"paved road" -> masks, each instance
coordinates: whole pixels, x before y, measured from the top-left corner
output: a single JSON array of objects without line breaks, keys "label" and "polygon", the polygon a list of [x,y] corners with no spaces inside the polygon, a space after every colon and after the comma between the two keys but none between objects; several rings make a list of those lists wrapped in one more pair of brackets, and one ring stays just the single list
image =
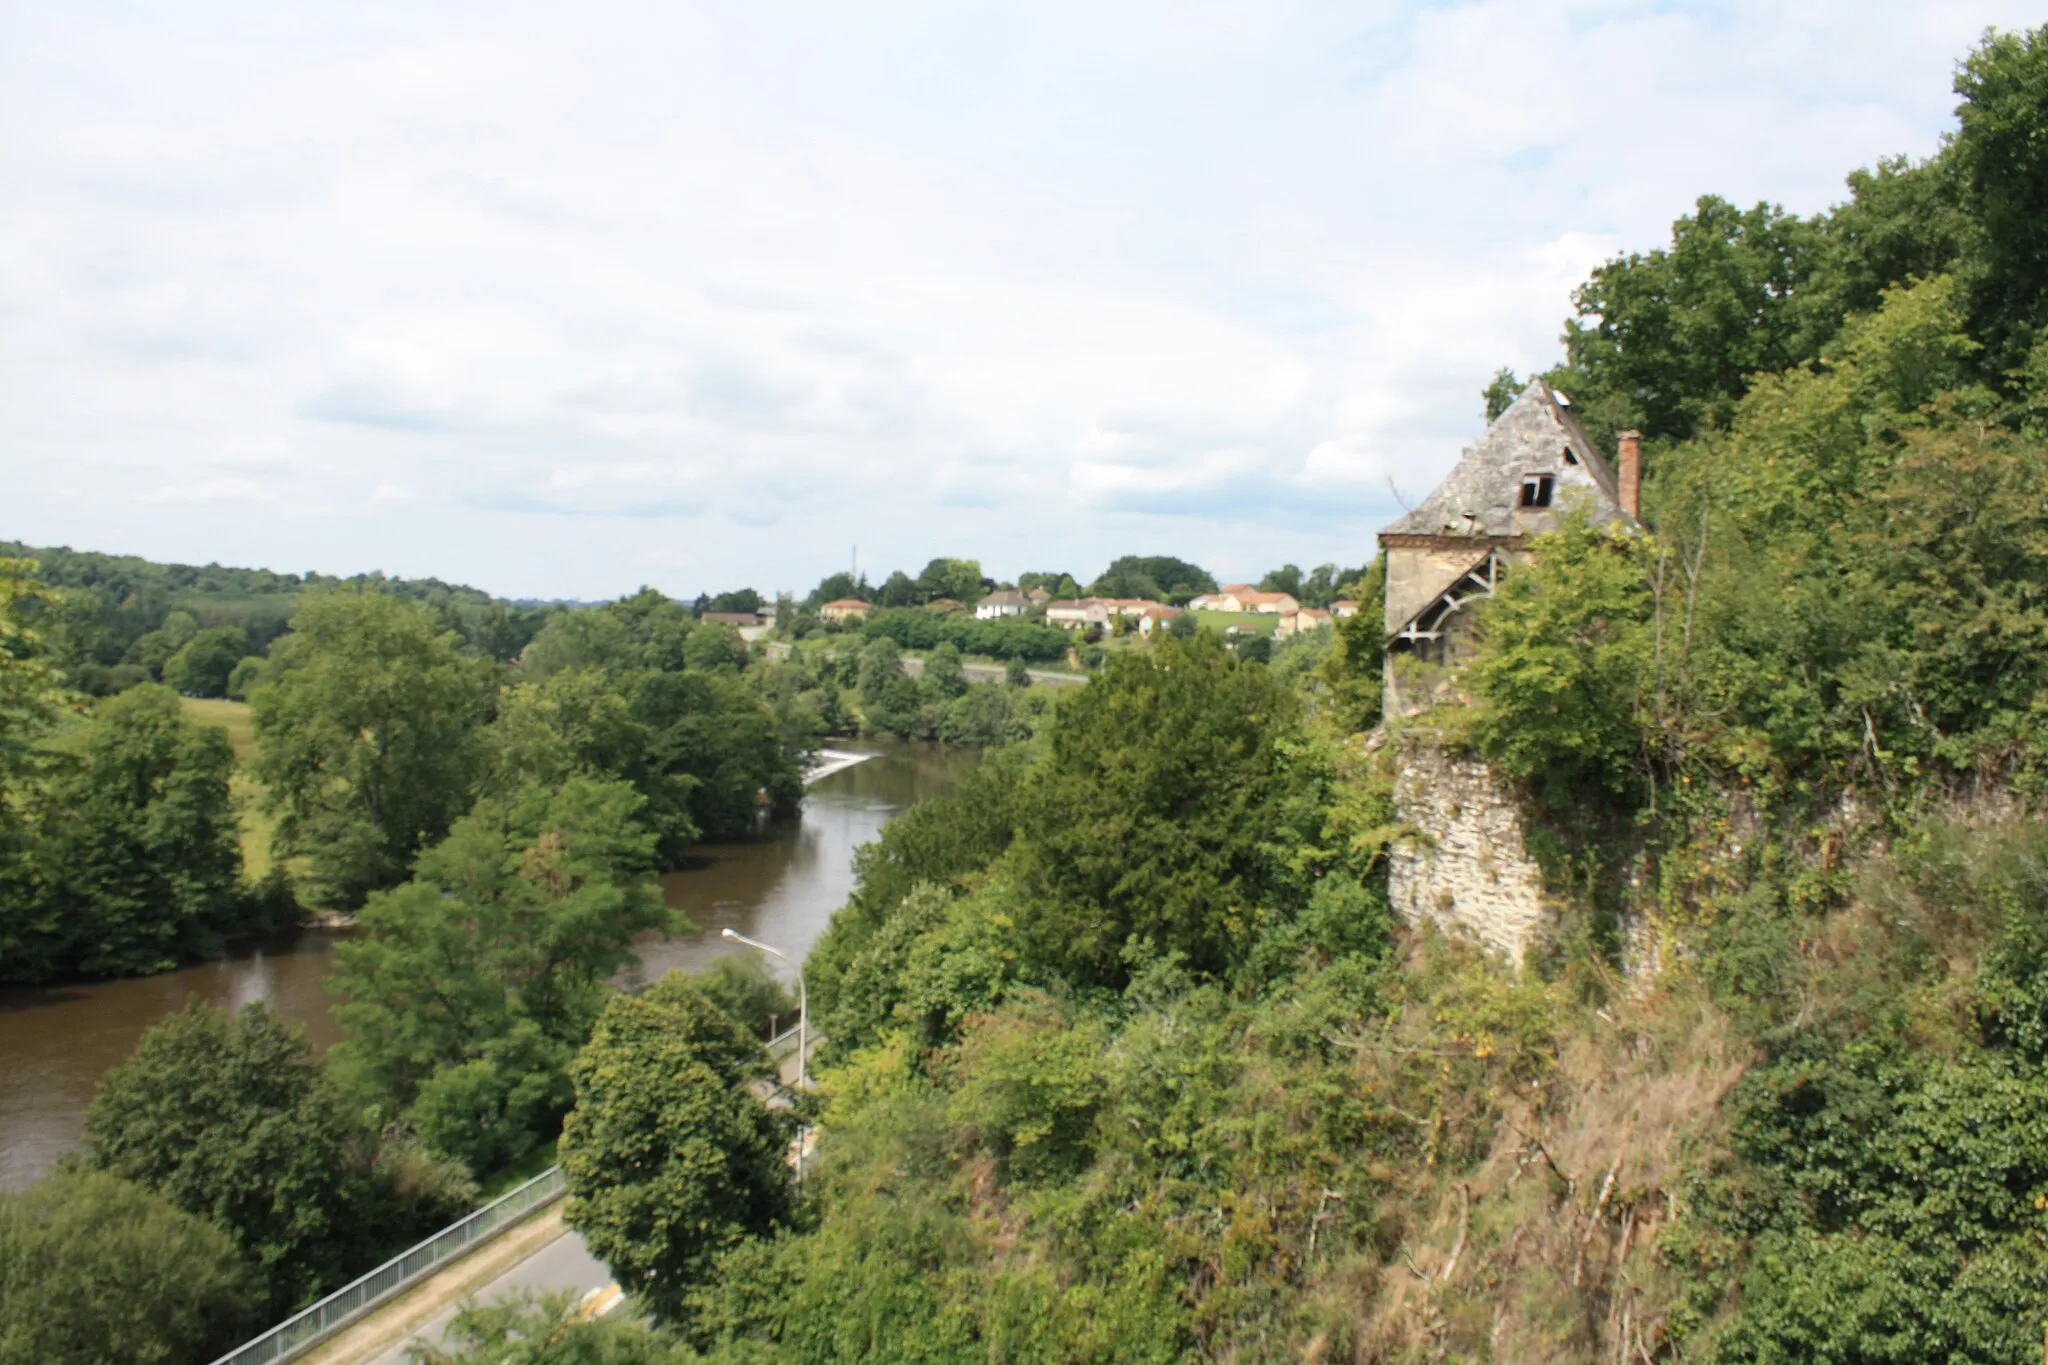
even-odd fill
[{"label": "paved road", "polygon": [[[552,1240],[476,1292],[476,1301],[483,1304],[524,1291],[541,1294],[571,1291],[579,1300],[588,1292],[611,1285],[610,1271],[592,1256],[577,1233],[565,1230],[562,1235]],[[370,1360],[369,1365],[407,1365],[406,1345],[416,1342],[441,1345],[458,1308],[452,1305],[435,1314],[405,1342]]]},{"label": "paved road", "polygon": [[[976,663],[962,663],[962,674],[970,682],[984,683],[1005,681],[1006,669],[1000,666]],[[1046,685],[1079,685],[1089,681],[1086,676],[1032,669],[1027,669],[1027,674],[1034,683]],[[910,676],[922,677],[926,660],[920,657],[906,656],[901,661],[903,670]]]},{"label": "paved road", "polygon": [[[1043,685],[1060,686],[1084,684],[1090,680],[1083,675],[1028,668],[1027,673],[1032,682]],[[962,665],[963,676],[974,682],[1003,682],[1007,671],[1001,666],[969,662]],[[914,677],[921,676],[924,668],[924,659],[907,655],[902,661],[902,667],[907,674]],[[766,647],[771,657],[777,659],[786,659],[793,647],[786,642],[768,642]]]}]

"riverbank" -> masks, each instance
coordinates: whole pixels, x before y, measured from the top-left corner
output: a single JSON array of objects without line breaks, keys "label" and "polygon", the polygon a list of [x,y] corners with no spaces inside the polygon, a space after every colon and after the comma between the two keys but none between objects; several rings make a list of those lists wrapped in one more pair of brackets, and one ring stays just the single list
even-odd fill
[{"label": "riverbank", "polygon": [[[127,1058],[143,1031],[194,996],[230,1009],[261,1001],[305,1027],[315,1048],[323,1051],[339,1038],[324,983],[335,945],[346,940],[347,930],[300,929],[241,946],[225,957],[153,977],[0,989],[0,1188],[23,1188],[73,1145],[101,1074]],[[733,947],[717,937],[726,925],[802,957],[853,888],[853,853],[910,804],[950,791],[980,759],[979,752],[918,743],[865,741],[836,744],[829,752],[858,757],[827,772],[813,771],[801,818],[769,823],[747,841],[694,848],[684,866],[661,879],[665,898],[697,927],[689,933],[639,943],[642,963],[628,974],[650,979],[676,966],[696,971]]]}]

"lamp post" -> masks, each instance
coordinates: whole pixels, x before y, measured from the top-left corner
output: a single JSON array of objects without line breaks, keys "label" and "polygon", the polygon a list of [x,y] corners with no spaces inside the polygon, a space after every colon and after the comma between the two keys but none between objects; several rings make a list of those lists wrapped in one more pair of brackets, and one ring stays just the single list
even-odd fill
[{"label": "lamp post", "polygon": [[722,929],[722,937],[748,946],[789,963],[795,969],[799,991],[799,1075],[797,1085],[798,1090],[807,1090],[807,995],[801,965],[773,947],[740,934],[729,926]]}]

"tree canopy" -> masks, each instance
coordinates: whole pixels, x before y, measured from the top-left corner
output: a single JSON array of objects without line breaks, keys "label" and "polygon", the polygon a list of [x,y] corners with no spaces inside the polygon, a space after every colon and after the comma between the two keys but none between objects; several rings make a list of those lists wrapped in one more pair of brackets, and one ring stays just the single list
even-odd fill
[{"label": "tree canopy", "polygon": [[488,677],[426,609],[378,594],[309,594],[273,656],[273,669],[252,697],[259,752],[256,768],[279,812],[279,851],[308,858],[317,891],[335,905],[353,905],[370,891],[400,882],[418,849],[441,835],[468,805],[483,756],[479,733],[488,701]]},{"label": "tree canopy", "polygon": [[146,1365],[179,1365],[210,1359],[232,1348],[256,1323],[262,1289],[232,1240],[213,1225],[126,1181],[103,1173],[66,1171],[18,1192],[0,1191],[0,1365],[100,1365],[111,1360]]},{"label": "tree canopy", "polygon": [[786,1157],[792,1130],[786,1115],[769,1110],[744,1084],[767,1070],[766,1052],[729,1015],[703,998],[686,979],[673,972],[641,995],[614,995],[573,1070],[578,1100],[564,1125],[559,1153],[572,1196],[567,1218],[623,1285],[671,1319],[681,1315],[686,1296],[709,1277],[719,1255],[747,1237],[765,1235],[791,1218],[792,1188]]}]

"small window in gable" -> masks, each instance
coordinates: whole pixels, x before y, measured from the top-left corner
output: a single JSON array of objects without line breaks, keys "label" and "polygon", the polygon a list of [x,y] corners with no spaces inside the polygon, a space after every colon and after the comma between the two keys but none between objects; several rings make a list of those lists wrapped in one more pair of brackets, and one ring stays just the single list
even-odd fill
[{"label": "small window in gable", "polygon": [[1545,508],[1551,505],[1554,488],[1554,477],[1548,474],[1536,474],[1524,477],[1521,488],[1520,505],[1525,508]]},{"label": "small window in gable", "polygon": [[1576,466],[1580,463],[1575,453],[1570,447],[1566,447],[1563,453],[1563,457],[1564,463],[1568,466]]}]

